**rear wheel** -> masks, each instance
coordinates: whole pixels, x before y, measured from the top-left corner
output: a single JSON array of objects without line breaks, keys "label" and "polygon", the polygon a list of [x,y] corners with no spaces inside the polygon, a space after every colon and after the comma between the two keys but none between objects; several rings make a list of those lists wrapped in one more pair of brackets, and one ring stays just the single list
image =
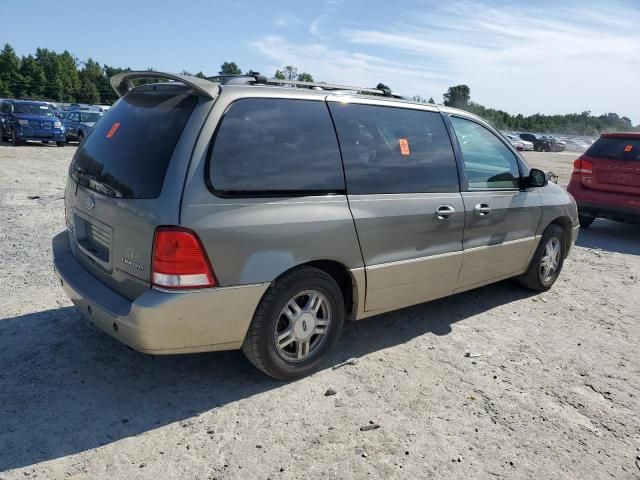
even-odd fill
[{"label": "rear wheel", "polygon": [[305,376],[316,370],[334,347],[338,340],[344,323],[345,310],[342,292],[333,278],[321,270],[310,267],[303,267],[287,274],[276,282],[267,292],[257,308],[242,347],[243,351],[251,363],[266,374],[278,379],[292,379]]},{"label": "rear wheel", "polygon": [[581,228],[587,228],[594,222],[595,218],[595,217],[588,216],[581,214],[578,215],[579,223]]},{"label": "rear wheel", "polygon": [[535,291],[541,292],[549,290],[555,282],[560,274],[565,256],[565,233],[563,229],[556,225],[550,225],[545,231],[531,261],[527,271],[517,280],[525,287]]},{"label": "rear wheel", "polygon": [[64,147],[66,143],[67,142],[61,141],[57,141],[56,144],[59,147]]}]

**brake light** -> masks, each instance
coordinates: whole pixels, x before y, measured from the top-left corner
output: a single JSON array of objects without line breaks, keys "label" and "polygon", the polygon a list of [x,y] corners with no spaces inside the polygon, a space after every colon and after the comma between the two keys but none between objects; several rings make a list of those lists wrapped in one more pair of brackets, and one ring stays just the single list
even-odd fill
[{"label": "brake light", "polygon": [[593,175],[593,164],[590,160],[578,159],[574,161],[574,169],[573,174],[578,174]]},{"label": "brake light", "polygon": [[211,265],[202,244],[196,234],[189,230],[177,227],[160,227],[155,231],[152,261],[152,283],[157,286],[174,289],[214,287],[217,283]]}]

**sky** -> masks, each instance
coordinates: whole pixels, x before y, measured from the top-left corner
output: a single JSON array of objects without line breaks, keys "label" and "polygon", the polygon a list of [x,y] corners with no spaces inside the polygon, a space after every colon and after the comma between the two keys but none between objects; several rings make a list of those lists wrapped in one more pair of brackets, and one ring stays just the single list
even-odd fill
[{"label": "sky", "polygon": [[4,21],[0,29],[0,43],[11,43],[19,55],[33,53],[38,46],[58,51],[66,49],[82,60],[91,57],[102,64],[140,69],[152,68],[172,72],[189,71],[216,74],[222,61],[235,61],[244,71],[251,69],[272,76],[276,69],[288,64],[310,73],[318,81],[368,86],[383,82],[400,94],[434,98],[438,103],[449,86],[465,83],[470,86],[472,101],[515,114],[590,112],[597,115],[611,111],[631,118],[634,124],[640,124],[640,99],[637,94],[640,81],[640,0],[557,0],[553,1],[427,0],[388,1],[332,0],[301,1],[227,0],[113,0],[97,3],[63,1],[56,3],[55,11],[63,14],[58,21],[42,20],[56,16],[49,0],[19,0],[2,6]]}]

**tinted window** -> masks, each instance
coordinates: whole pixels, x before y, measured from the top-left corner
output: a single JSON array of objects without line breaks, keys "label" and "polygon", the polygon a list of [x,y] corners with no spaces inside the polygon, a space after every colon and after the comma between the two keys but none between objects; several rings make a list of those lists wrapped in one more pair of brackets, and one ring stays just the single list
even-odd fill
[{"label": "tinted window", "polygon": [[14,106],[14,113],[21,114],[35,115],[40,116],[51,117],[53,116],[53,112],[46,104],[30,103],[15,103]]},{"label": "tinted window", "polygon": [[[108,195],[129,198],[154,198],[159,195],[170,160],[181,133],[197,102],[197,97],[191,95],[164,90],[132,92],[124,97],[102,117],[91,134],[83,142],[75,155],[71,173],[77,181],[85,182],[89,187]],[[79,170],[85,175],[78,175]]]},{"label": "tinted window", "polygon": [[585,155],[592,157],[615,160],[634,161],[640,160],[640,139],[608,138],[599,138],[588,150]]},{"label": "tinted window", "polygon": [[353,194],[436,192],[450,192],[459,191],[457,169],[451,143],[440,113],[400,108],[331,102],[330,106],[337,130],[344,161],[348,192]]},{"label": "tinted window", "polygon": [[338,145],[327,107],[324,102],[286,99],[268,99],[256,98],[238,100],[231,105],[224,116],[215,138],[210,165],[211,183],[216,191],[232,193],[256,193],[265,194],[281,192],[335,191],[344,189],[344,179]]},{"label": "tinted window", "polygon": [[516,157],[508,147],[486,128],[472,121],[457,117],[450,117],[462,152],[468,184],[469,188],[495,189],[506,188],[518,188],[520,184],[520,174]]}]

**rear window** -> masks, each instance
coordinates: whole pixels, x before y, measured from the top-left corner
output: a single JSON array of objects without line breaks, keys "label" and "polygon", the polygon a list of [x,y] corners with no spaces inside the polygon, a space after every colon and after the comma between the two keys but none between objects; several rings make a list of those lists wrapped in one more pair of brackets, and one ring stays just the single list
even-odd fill
[{"label": "rear window", "polygon": [[171,91],[138,91],[127,95],[105,113],[92,132],[81,145],[74,158],[71,171],[74,179],[99,192],[111,196],[122,198],[156,198],[160,193],[172,154],[184,128],[197,103],[197,96]]},{"label": "rear window", "polygon": [[634,161],[640,160],[640,139],[608,138],[604,137],[597,140],[587,151],[585,155],[590,157],[615,160]]},{"label": "rear window", "polygon": [[326,193],[344,190],[344,179],[339,149],[335,133],[327,107],[324,102],[303,100],[254,98],[239,100],[233,103],[225,114],[216,135],[210,158],[210,184],[218,195],[273,195]]},{"label": "rear window", "polygon": [[402,108],[332,102],[330,106],[337,130],[344,161],[348,193],[355,194],[414,193],[455,192],[459,191],[457,167],[451,142],[440,113]]}]

